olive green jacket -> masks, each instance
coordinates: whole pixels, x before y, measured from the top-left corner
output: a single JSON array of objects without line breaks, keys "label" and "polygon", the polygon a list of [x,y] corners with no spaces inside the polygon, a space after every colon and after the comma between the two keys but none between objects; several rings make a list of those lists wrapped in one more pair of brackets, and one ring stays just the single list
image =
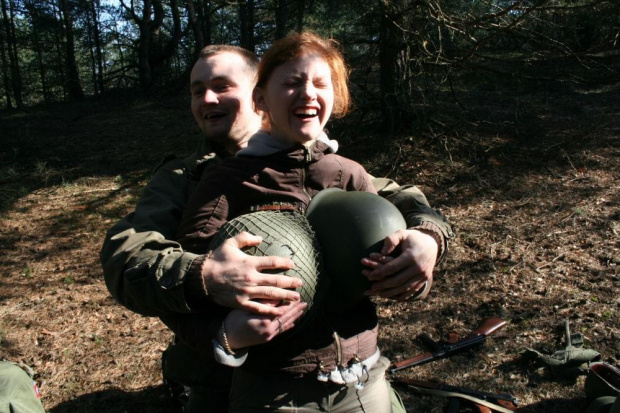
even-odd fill
[{"label": "olive green jacket", "polygon": [[[200,265],[191,266],[194,261],[202,262],[203,257],[183,250],[178,242],[173,241],[178,228],[184,207],[204,168],[212,165],[220,159],[204,139],[197,151],[185,159],[168,159],[158,167],[154,176],[144,190],[134,212],[122,219],[108,231],[100,254],[106,285],[112,296],[125,307],[142,315],[161,317],[165,323],[167,318],[183,314],[201,312],[206,309],[202,306],[189,305],[196,300],[188,300],[187,285],[200,279]],[[383,178],[373,178],[373,182],[379,194],[387,198],[401,210],[409,226],[428,231],[439,243],[439,259],[443,258],[447,250],[448,239],[453,236],[452,229],[443,215],[430,207],[424,194],[415,186],[399,186],[391,180]]]}]

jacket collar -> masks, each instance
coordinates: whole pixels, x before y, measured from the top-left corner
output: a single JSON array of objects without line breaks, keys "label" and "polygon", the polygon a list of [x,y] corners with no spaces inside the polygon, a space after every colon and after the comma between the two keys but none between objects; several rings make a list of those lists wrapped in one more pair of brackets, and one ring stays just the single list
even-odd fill
[{"label": "jacket collar", "polygon": [[[252,136],[248,141],[247,147],[237,152],[235,156],[266,156],[283,151],[287,151],[299,146],[301,144],[280,140],[275,138],[265,131],[261,130]],[[328,146],[328,152],[337,152],[338,148],[338,142],[334,140],[329,139],[323,131],[316,140],[322,142]],[[316,142],[311,145],[314,146]]]}]

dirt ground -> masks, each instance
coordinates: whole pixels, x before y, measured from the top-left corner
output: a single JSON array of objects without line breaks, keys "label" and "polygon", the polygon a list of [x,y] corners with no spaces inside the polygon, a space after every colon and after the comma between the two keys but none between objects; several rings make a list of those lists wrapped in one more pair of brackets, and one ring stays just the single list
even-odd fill
[{"label": "dirt ground", "polygon": [[[436,269],[434,289],[425,301],[408,303],[377,301],[381,320],[380,347],[392,361],[411,357],[425,350],[416,338],[422,331],[439,340],[454,331],[462,336],[492,315],[508,322],[479,349],[404,371],[397,376],[436,381],[518,397],[522,412],[577,412],[585,409],[584,376],[563,378],[525,358],[522,353],[529,347],[550,355],[564,345],[564,322],[568,319],[573,333],[582,333],[586,347],[598,351],[605,362],[620,365],[619,277],[620,249],[620,91],[569,91],[544,96],[507,97],[497,92],[460,97],[460,107],[435,112],[414,134],[387,138],[365,132],[364,121],[349,124],[340,152],[363,163],[372,174],[419,185],[434,206],[448,216],[456,232],[447,260]],[[106,230],[130,211],[156,165],[167,153],[189,154],[199,138],[188,109],[187,96],[149,100],[92,101],[0,114],[0,358],[25,363],[33,368],[48,412],[168,412],[174,409],[162,386],[159,360],[172,336],[158,319],[141,317],[118,305],[107,292],[97,256]],[[400,390],[410,411],[441,412],[446,399]]]}]

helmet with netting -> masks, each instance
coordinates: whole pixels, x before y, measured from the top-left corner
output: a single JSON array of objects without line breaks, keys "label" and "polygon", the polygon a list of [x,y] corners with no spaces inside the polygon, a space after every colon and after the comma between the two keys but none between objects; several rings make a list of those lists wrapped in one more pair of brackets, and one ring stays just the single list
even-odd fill
[{"label": "helmet with netting", "polygon": [[[304,282],[299,290],[302,301],[308,303],[304,313],[295,323],[295,328],[283,335],[299,331],[312,320],[318,309],[318,305],[327,291],[329,281],[322,271],[322,261],[317,240],[305,216],[295,211],[257,211],[237,217],[223,225],[210,243],[209,250],[217,249],[225,240],[245,231],[262,237],[262,242],[257,246],[243,248],[244,253],[254,256],[276,256],[290,258],[296,263],[294,267],[283,274],[300,279]],[[262,272],[281,273],[281,270],[266,270]]]}]

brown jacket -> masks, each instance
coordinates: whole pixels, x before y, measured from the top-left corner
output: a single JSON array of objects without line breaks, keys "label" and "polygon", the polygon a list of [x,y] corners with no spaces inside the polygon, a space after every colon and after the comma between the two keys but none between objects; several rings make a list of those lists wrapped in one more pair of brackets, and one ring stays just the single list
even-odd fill
[{"label": "brown jacket", "polygon": [[[338,188],[350,191],[365,191],[376,193],[368,174],[358,163],[335,154],[325,141],[316,141],[309,147],[296,145],[289,149],[272,152],[265,156],[238,156],[224,160],[216,166],[203,171],[201,180],[185,208],[177,237],[185,250],[197,253],[205,253],[212,238],[224,223],[257,207],[279,203],[292,204],[303,212],[313,196],[323,189]],[[264,374],[281,371],[294,374],[305,374],[322,370],[331,371],[340,366],[345,367],[353,362],[363,360],[373,355],[377,349],[377,322],[373,304],[367,301],[346,317],[321,313],[310,326],[282,343],[277,340],[264,346],[253,347],[244,368],[260,371]],[[251,149],[261,144],[251,140],[249,145]]]},{"label": "brown jacket", "polygon": [[325,142],[317,141],[309,148],[297,144],[289,150],[279,151],[263,157],[240,156],[226,159],[214,167],[204,171],[200,182],[185,207],[178,233],[178,240],[186,251],[205,253],[212,237],[224,223],[236,217],[249,212],[255,207],[272,204],[283,203],[292,204],[302,211],[307,207],[312,197],[322,189],[331,188],[338,188],[350,191],[364,191],[376,193],[369,176],[362,166],[353,161],[335,154]]}]

